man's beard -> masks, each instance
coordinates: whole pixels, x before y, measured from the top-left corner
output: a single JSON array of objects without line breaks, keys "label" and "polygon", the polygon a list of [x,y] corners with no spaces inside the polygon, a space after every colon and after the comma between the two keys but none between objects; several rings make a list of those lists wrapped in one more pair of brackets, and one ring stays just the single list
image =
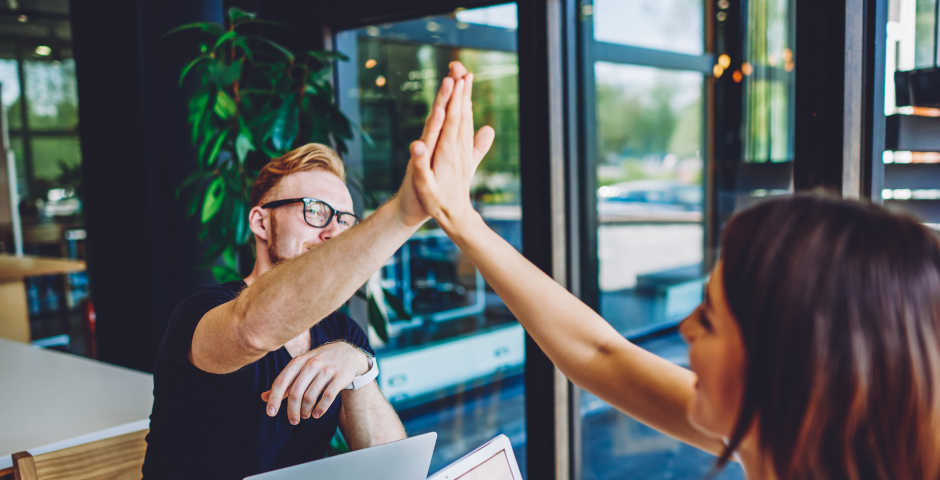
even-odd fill
[{"label": "man's beard", "polygon": [[271,236],[270,241],[268,244],[268,253],[272,266],[276,265],[287,259],[279,251],[277,247],[276,220],[275,215],[271,215]]}]

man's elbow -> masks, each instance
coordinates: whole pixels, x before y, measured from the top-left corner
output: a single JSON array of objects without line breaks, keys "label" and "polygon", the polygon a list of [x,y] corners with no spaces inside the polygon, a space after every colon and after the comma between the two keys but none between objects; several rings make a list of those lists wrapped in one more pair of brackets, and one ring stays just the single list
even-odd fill
[{"label": "man's elbow", "polygon": [[233,319],[233,323],[236,327],[235,332],[236,339],[241,348],[250,355],[263,355],[271,351],[277,350],[280,346],[271,336],[269,332],[250,321],[244,308],[236,302],[231,313]]}]

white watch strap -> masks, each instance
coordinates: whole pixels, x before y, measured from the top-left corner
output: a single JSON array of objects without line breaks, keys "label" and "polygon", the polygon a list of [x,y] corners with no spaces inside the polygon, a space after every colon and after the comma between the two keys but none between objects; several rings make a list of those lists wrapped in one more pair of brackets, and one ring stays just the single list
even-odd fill
[{"label": "white watch strap", "polygon": [[377,378],[379,371],[377,359],[373,357],[368,357],[372,364],[369,371],[362,375],[354,377],[353,381],[350,385],[346,387],[346,390],[357,390],[370,383]]}]

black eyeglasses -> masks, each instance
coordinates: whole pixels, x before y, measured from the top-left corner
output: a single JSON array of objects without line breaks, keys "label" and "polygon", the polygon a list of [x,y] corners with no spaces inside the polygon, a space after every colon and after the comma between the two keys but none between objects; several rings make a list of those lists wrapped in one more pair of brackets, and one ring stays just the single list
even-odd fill
[{"label": "black eyeglasses", "polygon": [[303,210],[305,222],[309,225],[316,228],[326,228],[336,215],[338,225],[344,230],[358,224],[360,220],[355,214],[347,212],[342,212],[337,210],[325,202],[312,198],[295,198],[293,199],[286,199],[270,202],[260,207],[265,209],[276,208],[284,205],[303,202],[304,206]]}]

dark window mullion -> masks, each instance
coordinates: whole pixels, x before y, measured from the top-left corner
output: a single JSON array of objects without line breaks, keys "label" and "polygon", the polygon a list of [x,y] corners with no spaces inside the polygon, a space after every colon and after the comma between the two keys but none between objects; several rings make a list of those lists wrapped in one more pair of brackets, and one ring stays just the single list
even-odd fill
[{"label": "dark window mullion", "polygon": [[32,153],[31,134],[29,130],[27,90],[25,74],[24,56],[23,47],[18,45],[15,49],[17,64],[17,70],[20,87],[20,112],[22,128],[19,132],[23,142],[23,148],[24,164],[26,168],[25,174],[27,182],[27,189],[28,191],[34,180],[34,170]]}]

